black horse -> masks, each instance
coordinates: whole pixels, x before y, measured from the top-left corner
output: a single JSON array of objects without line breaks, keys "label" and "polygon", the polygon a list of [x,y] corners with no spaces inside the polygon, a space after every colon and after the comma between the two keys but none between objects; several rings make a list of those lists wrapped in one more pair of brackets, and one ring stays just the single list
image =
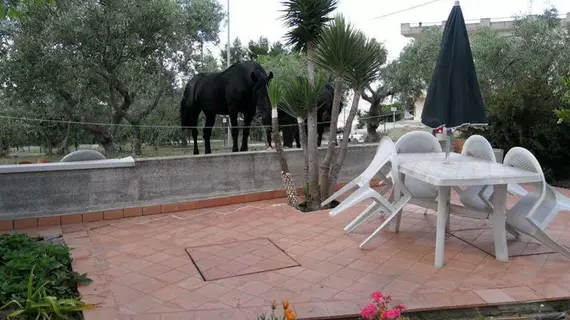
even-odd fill
[{"label": "black horse", "polygon": [[[326,128],[330,127],[334,95],[334,89],[330,84],[325,83],[322,88],[321,93],[317,102],[320,106],[317,112],[317,120],[318,146],[321,147],[322,137]],[[301,147],[299,136],[299,132],[296,118],[282,110],[284,108],[278,108],[278,114],[279,128],[283,135],[283,145],[292,149],[294,139],[297,149]],[[271,146],[271,129],[268,130],[268,138],[269,146]],[[304,77],[298,77],[297,81],[304,81]],[[343,109],[342,101],[340,108]],[[306,124],[304,129],[307,130]],[[332,136],[329,139],[336,137]]]},{"label": "black horse", "polygon": [[271,108],[267,88],[269,81],[274,77],[271,71],[268,76],[262,66],[256,62],[248,61],[234,64],[224,71],[217,73],[200,73],[193,77],[186,85],[180,108],[182,127],[191,127],[194,144],[194,154],[199,154],[197,143],[198,130],[197,125],[200,112],[204,112],[206,119],[203,134],[206,154],[211,153],[210,139],[215,120],[215,114],[229,115],[232,128],[231,132],[233,140],[232,152],[238,151],[238,137],[239,133],[238,122],[238,112],[243,114],[244,124],[242,142],[240,151],[248,151],[249,128],[256,113],[256,107],[261,112],[263,125],[271,125]]}]

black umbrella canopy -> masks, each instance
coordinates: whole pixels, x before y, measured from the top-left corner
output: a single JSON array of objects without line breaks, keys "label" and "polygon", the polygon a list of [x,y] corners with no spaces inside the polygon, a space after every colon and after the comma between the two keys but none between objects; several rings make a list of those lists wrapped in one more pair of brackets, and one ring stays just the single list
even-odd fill
[{"label": "black umbrella canopy", "polygon": [[486,125],[487,121],[484,104],[481,95],[469,42],[468,35],[459,1],[456,1],[454,6],[445,25],[440,53],[430,83],[422,114],[422,123],[432,128],[437,128],[443,126],[447,128],[455,128],[465,125]]}]

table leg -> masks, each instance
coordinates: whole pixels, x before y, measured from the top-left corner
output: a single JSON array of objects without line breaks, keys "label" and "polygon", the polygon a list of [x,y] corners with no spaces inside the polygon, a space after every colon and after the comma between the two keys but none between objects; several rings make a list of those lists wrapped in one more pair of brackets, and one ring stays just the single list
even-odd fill
[{"label": "table leg", "polygon": [[450,186],[439,186],[438,203],[437,222],[436,237],[435,260],[435,267],[439,268],[443,267],[444,263],[444,247],[447,221],[449,217]]},{"label": "table leg", "polygon": [[[394,218],[394,222],[392,223],[393,229],[394,232],[398,234],[401,222],[402,212],[403,208]],[[399,201],[401,197],[401,191],[399,186],[395,184],[393,184],[393,203],[395,203]],[[400,176],[399,175],[399,179],[401,183],[404,183],[404,177],[402,174],[398,173]]]},{"label": "table leg", "polygon": [[492,223],[494,238],[495,254],[496,260],[507,262],[509,260],[508,253],[506,230],[506,212],[507,190],[507,185],[505,184],[494,186],[493,203],[493,213],[490,218]]}]

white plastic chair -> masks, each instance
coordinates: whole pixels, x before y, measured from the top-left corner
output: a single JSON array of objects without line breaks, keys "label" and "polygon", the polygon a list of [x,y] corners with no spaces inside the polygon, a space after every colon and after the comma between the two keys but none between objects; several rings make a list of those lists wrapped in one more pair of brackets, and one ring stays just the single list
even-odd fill
[{"label": "white plastic chair", "polygon": [[[458,187],[454,187],[454,190],[459,194],[461,203],[465,206],[472,209],[488,212],[489,214],[492,212],[493,208],[491,201],[493,193],[493,187],[491,186],[477,185],[479,186],[470,186],[463,190]],[[471,156],[483,160],[483,161],[496,162],[496,158],[492,147],[488,140],[479,135],[471,135],[465,142],[461,154],[465,156]]]},{"label": "white plastic chair", "polygon": [[[355,192],[357,192],[365,186],[369,187],[371,180],[377,175],[379,174],[384,183],[384,187],[381,189],[381,193],[384,193],[392,187],[392,180],[380,173],[380,171],[390,160],[390,150],[386,148],[388,141],[393,145],[393,143],[388,136],[384,136],[378,144],[374,158],[368,167],[357,177],[348,183],[328,198],[321,203],[321,206],[325,206],[355,188],[359,188]],[[344,201],[333,209],[330,214],[334,216],[350,207],[346,205],[345,201]]]},{"label": "white plastic chair", "polygon": [[[397,153],[421,153],[442,152],[441,146],[438,140],[430,133],[423,131],[414,131],[404,135],[395,143]],[[409,191],[412,197],[411,203],[421,200],[435,203],[438,193],[438,188],[430,184],[411,177],[404,177],[404,184]],[[428,208],[432,208],[431,204]]]},{"label": "white plastic chair", "polygon": [[521,147],[514,147],[505,155],[504,164],[510,166],[521,169],[538,173],[541,177],[541,181],[533,184],[535,188],[532,192],[528,192],[526,196],[522,197],[511,209],[506,212],[506,222],[508,226],[535,239],[539,242],[549,247],[568,258],[570,258],[570,250],[554,241],[544,230],[560,211],[568,209],[567,198],[562,195],[546,183],[543,172],[540,165],[537,160],[531,152]]},{"label": "white plastic chair", "polygon": [[[334,198],[337,193],[342,194],[358,185],[358,188],[335,208],[328,213],[332,216],[336,216],[337,214],[366,200],[373,200],[374,204],[370,206],[348,225],[345,230],[349,228],[353,229],[365,221],[374,213],[383,213],[387,217],[381,225],[368,237],[360,244],[360,249],[380,232],[384,227],[390,223],[392,219],[400,214],[404,206],[411,198],[409,193],[399,180],[397,157],[395,146],[392,140],[388,137],[383,137],[380,142],[375,156],[370,166],[358,177],[349,183],[350,187],[345,190],[341,189],[330,198]],[[400,194],[399,199],[393,203],[388,200],[381,194],[371,188],[369,182],[380,169],[385,166],[389,161],[392,166],[391,170],[393,189],[399,190]],[[391,198],[395,198],[393,194]]]}]

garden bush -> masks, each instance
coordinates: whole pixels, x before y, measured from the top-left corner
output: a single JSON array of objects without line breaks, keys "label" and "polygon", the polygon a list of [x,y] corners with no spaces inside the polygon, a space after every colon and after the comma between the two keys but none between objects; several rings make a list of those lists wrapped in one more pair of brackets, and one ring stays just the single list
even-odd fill
[{"label": "garden bush", "polygon": [[34,268],[34,282],[38,284],[45,284],[45,294],[60,299],[65,299],[78,297],[77,284],[86,284],[91,281],[86,274],[79,274],[71,270],[71,262],[70,249],[62,245],[41,243],[36,239],[20,234],[13,234],[9,235],[0,235],[0,307],[14,300],[26,304],[27,293],[30,276]]}]

